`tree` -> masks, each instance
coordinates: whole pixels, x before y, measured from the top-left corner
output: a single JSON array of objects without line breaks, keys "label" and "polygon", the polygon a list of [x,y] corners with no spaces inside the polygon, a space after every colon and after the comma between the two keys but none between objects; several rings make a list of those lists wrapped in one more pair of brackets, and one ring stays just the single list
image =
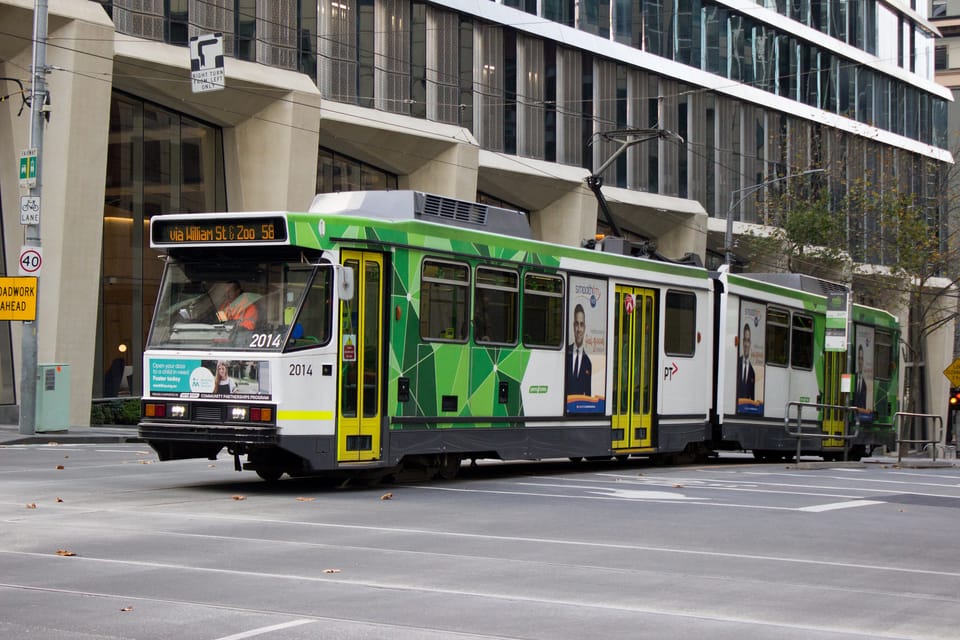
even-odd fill
[{"label": "tree", "polygon": [[[905,357],[912,366],[907,369],[905,411],[925,413],[921,364],[926,362],[928,338],[957,318],[957,288],[960,259],[953,213],[960,201],[950,186],[958,168],[931,160],[910,165],[907,172],[894,158],[891,162],[881,152],[875,164],[883,169],[853,174],[845,157],[824,164],[825,173],[808,182],[787,181],[758,205],[766,208],[765,220],[774,227],[764,236],[754,233],[749,240],[754,257],[750,270],[761,271],[775,262],[789,272],[802,273],[850,284],[856,300],[895,312],[908,309],[908,321],[904,331]],[[915,191],[919,183],[926,194]]]}]

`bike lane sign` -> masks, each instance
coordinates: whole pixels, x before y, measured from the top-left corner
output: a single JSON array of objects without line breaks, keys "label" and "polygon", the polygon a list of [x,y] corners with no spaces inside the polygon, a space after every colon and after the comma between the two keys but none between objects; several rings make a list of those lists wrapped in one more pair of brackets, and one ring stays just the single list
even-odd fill
[{"label": "bike lane sign", "polygon": [[41,201],[40,196],[20,196],[20,223],[23,225],[40,225],[40,207]]}]

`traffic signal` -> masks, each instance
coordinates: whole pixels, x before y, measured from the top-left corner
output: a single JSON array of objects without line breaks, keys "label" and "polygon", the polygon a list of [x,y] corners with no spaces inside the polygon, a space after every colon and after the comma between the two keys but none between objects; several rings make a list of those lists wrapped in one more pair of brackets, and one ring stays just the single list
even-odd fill
[{"label": "traffic signal", "polygon": [[951,389],[949,400],[949,406],[950,410],[956,410],[960,409],[960,387],[955,387]]}]

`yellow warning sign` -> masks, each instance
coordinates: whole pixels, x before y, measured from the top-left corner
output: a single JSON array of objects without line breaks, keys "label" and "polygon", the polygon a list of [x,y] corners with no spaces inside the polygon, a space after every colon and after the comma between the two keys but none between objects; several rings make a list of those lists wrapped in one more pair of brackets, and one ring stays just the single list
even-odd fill
[{"label": "yellow warning sign", "polygon": [[0,320],[9,320],[32,321],[36,319],[37,277],[0,277]]},{"label": "yellow warning sign", "polygon": [[943,372],[945,376],[949,379],[952,386],[956,387],[960,386],[960,358],[953,361]]}]

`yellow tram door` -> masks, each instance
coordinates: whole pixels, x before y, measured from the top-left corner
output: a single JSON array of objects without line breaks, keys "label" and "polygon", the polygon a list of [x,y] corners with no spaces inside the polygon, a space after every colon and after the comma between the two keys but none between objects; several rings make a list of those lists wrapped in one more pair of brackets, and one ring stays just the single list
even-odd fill
[{"label": "yellow tram door", "polygon": [[352,300],[340,302],[339,359],[340,377],[338,415],[338,461],[343,462],[356,462],[376,460],[380,457],[381,424],[382,344],[383,255],[371,252],[342,251],[343,266],[353,268],[355,292]]},{"label": "yellow tram door", "polygon": [[653,409],[655,312],[654,290],[618,285],[615,291],[613,370],[612,448],[616,450],[645,450],[653,447]]},{"label": "yellow tram door", "polygon": [[[824,382],[823,405],[845,406],[844,398],[841,392],[841,375],[843,371],[846,356],[845,352],[828,351],[824,353]],[[844,428],[844,422],[846,418],[846,413],[843,409],[825,408],[822,414],[822,431],[826,434],[842,435]],[[842,439],[823,439],[822,447],[842,447],[844,443]]]}]

